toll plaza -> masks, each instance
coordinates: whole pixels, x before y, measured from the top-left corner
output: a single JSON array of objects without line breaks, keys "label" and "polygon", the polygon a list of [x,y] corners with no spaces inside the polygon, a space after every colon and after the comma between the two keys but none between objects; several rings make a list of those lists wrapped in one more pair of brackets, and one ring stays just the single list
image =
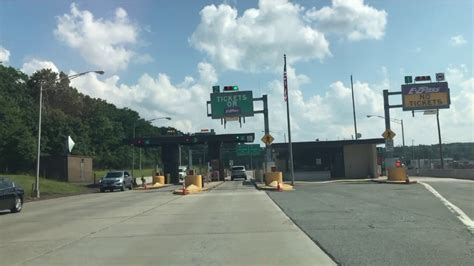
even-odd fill
[{"label": "toll plaza", "polygon": [[[373,139],[344,140],[336,141],[322,141],[292,142],[294,160],[295,180],[306,181],[321,179],[354,178],[378,177],[378,172],[377,153],[376,146],[385,142],[384,138],[377,138]],[[272,153],[278,168],[285,172],[289,172],[288,163],[288,143],[275,143],[271,145]]]},{"label": "toll plaza", "polygon": [[179,158],[179,154],[180,146],[207,145],[208,149],[209,159],[212,163],[213,170],[218,171],[220,180],[224,180],[224,163],[222,159],[222,146],[226,143],[250,143],[254,141],[255,137],[255,133],[241,133],[237,134],[194,134],[174,136],[163,136],[140,138],[131,139],[127,140],[128,144],[137,147],[147,148],[148,147],[161,147],[162,151],[162,157],[163,171],[165,175],[169,174],[170,176],[168,183],[179,183],[179,176],[178,171],[180,165]]}]

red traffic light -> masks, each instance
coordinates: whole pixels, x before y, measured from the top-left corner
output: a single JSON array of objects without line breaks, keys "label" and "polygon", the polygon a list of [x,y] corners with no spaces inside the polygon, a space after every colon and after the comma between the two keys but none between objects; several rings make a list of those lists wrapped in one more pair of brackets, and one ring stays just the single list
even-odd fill
[{"label": "red traffic light", "polygon": [[415,81],[431,81],[431,77],[429,76],[416,76],[415,79]]}]

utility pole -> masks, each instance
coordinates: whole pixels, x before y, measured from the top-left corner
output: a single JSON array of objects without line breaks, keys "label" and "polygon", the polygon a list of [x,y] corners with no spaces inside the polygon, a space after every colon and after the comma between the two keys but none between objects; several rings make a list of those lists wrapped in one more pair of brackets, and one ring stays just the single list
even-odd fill
[{"label": "utility pole", "polygon": [[444,169],[444,162],[442,148],[442,143],[441,134],[439,118],[439,110],[438,108],[436,113],[437,123],[438,132],[439,146],[439,151],[441,163],[441,169]]},{"label": "utility pole", "polygon": [[351,82],[352,98],[353,114],[354,123],[355,137],[356,141],[358,138],[357,127],[356,120],[355,103],[354,99],[354,95],[353,82],[352,75],[350,76],[351,78]]},{"label": "utility pole", "polygon": [[[132,177],[136,177],[134,175],[135,157],[135,144],[133,144],[132,147],[132,169],[131,171]],[[136,133],[136,125],[134,121],[133,130],[133,138],[135,141]]]},{"label": "utility pole", "polygon": [[294,185],[294,168],[293,155],[292,144],[291,135],[290,114],[289,103],[288,86],[287,81],[286,60],[286,53],[284,56],[284,98],[286,102],[287,113],[288,141],[289,158],[289,162],[291,179],[291,185]]}]

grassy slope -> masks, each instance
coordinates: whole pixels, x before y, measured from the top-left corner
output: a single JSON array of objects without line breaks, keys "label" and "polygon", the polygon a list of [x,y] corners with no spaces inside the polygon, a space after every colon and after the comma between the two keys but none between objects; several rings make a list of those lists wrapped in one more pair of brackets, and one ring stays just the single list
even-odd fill
[{"label": "grassy slope", "polygon": [[[88,190],[82,185],[46,179],[40,177],[40,188],[41,196],[50,197],[62,196],[73,195],[87,192]],[[35,182],[35,176],[22,175],[0,174],[0,176],[5,176],[9,178],[25,190],[25,199],[31,199],[32,186]]]}]

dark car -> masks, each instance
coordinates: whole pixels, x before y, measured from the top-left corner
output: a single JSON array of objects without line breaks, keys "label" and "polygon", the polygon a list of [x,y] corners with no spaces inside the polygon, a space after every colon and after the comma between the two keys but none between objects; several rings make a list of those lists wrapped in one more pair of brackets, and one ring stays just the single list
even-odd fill
[{"label": "dark car", "polygon": [[101,192],[105,192],[107,190],[114,191],[115,189],[119,189],[123,191],[127,188],[131,190],[132,188],[133,190],[133,183],[132,178],[128,172],[126,171],[109,171],[100,181],[100,190]]},{"label": "dark car", "polygon": [[0,210],[5,210],[7,209],[14,213],[22,211],[22,207],[24,198],[24,190],[20,187],[19,187],[12,181],[5,177],[0,177]]},{"label": "dark car", "polygon": [[233,166],[231,169],[231,180],[237,179],[238,178],[242,178],[246,180],[247,179],[246,170],[244,166]]}]

